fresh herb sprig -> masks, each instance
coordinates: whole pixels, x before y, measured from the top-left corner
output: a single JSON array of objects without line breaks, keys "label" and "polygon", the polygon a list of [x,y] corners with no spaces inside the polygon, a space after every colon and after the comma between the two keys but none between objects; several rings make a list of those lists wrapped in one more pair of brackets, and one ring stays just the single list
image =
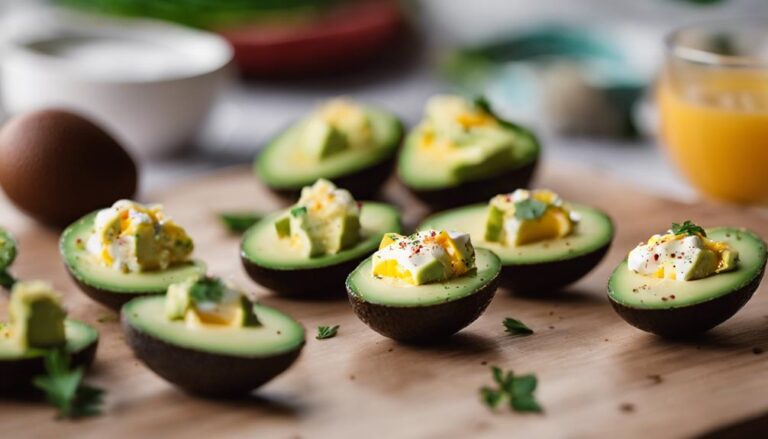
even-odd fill
[{"label": "fresh herb sprig", "polygon": [[219,303],[223,297],[226,290],[226,287],[221,279],[213,277],[204,277],[196,282],[190,289],[190,297],[195,303],[210,302]]},{"label": "fresh herb sprig", "polygon": [[530,335],[534,333],[534,331],[522,322],[516,319],[508,317],[504,319],[503,324],[507,333],[511,335]]},{"label": "fresh herb sprig", "polygon": [[340,325],[333,326],[319,326],[317,336],[316,334],[316,339],[320,340],[332,338],[336,336],[338,332]]},{"label": "fresh herb sprig", "polygon": [[47,374],[33,377],[33,385],[43,391],[48,402],[57,408],[59,417],[72,419],[97,415],[101,414],[104,390],[83,384],[84,369],[80,367],[70,370],[70,356],[62,350],[58,349],[49,352],[44,359]]},{"label": "fresh herb sprig", "polygon": [[547,204],[538,200],[531,198],[525,199],[525,200],[514,202],[515,210],[515,217],[519,220],[534,220],[543,216],[547,209]]},{"label": "fresh herb sprig", "polygon": [[682,224],[676,223],[672,223],[671,232],[676,235],[680,235],[684,234],[689,236],[700,235],[706,238],[706,233],[703,228],[693,223],[689,220],[685,220]]},{"label": "fresh herb sprig", "polygon": [[306,214],[307,212],[307,207],[303,206],[299,206],[291,208],[290,212],[291,216],[295,217],[296,218],[300,217]]},{"label": "fresh herb sprig", "polygon": [[536,376],[532,374],[522,375],[516,376],[511,370],[504,372],[498,367],[492,365],[491,369],[494,382],[497,387],[491,387],[485,386],[480,389],[480,395],[483,403],[492,409],[496,409],[503,400],[507,399],[510,409],[516,412],[534,412],[538,413],[544,410],[537,401],[534,394],[538,383]]},{"label": "fresh herb sprig", "polygon": [[10,290],[17,280],[8,272],[8,268],[12,265],[17,255],[17,247],[16,242],[6,229],[0,228],[0,287]]},{"label": "fresh herb sprig", "polygon": [[235,234],[242,234],[263,217],[262,215],[254,212],[226,212],[218,214],[219,219],[229,232]]}]

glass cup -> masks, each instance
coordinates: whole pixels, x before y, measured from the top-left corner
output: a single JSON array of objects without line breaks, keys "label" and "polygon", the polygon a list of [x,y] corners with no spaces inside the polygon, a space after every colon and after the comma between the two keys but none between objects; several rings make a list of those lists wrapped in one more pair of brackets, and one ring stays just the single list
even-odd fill
[{"label": "glass cup", "polygon": [[689,26],[671,33],[666,39],[666,62],[656,92],[660,111],[661,137],[671,159],[690,183],[705,195],[718,199],[740,203],[768,205],[768,20],[743,19],[712,22]]}]

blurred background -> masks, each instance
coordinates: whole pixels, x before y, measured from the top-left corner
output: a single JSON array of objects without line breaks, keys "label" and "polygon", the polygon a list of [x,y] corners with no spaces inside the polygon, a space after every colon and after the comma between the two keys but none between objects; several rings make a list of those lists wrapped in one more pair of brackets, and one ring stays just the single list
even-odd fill
[{"label": "blurred background", "polygon": [[664,62],[664,36],[681,25],[731,17],[751,17],[768,14],[766,0],[471,0],[50,0],[4,0],[0,5],[1,81],[0,100],[4,116],[51,105],[72,107],[100,121],[123,141],[142,164],[142,191],[151,190],[225,166],[251,162],[260,147],[289,122],[310,111],[317,102],[341,94],[388,107],[412,126],[419,120],[426,98],[436,93],[485,94],[501,114],[534,127],[542,138],[547,161],[601,167],[651,191],[684,200],[696,196],[657,147],[658,115],[651,88]]}]

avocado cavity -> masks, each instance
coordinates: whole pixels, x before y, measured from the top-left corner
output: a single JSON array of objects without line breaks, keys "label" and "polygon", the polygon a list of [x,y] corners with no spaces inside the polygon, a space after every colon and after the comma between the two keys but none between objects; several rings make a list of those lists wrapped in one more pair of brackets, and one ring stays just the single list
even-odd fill
[{"label": "avocado cavity", "polygon": [[30,348],[53,348],[62,346],[66,344],[66,338],[64,322],[66,314],[61,306],[59,294],[55,292],[49,284],[39,281],[32,281],[28,282],[17,282],[13,288],[9,307],[10,325],[9,331],[11,336],[22,350]]},{"label": "avocado cavity", "polygon": [[261,325],[253,309],[253,305],[245,295],[234,287],[215,277],[201,277],[187,280],[170,286],[166,295],[165,308],[166,317],[170,320],[184,320],[188,328],[239,327],[255,327]]},{"label": "avocado cavity", "polygon": [[343,189],[339,189],[329,181],[320,178],[314,185],[302,189],[301,199],[295,205],[275,221],[275,231],[280,239],[289,240],[292,246],[308,258],[330,254],[335,254],[358,243],[360,239],[360,207],[349,192]]}]

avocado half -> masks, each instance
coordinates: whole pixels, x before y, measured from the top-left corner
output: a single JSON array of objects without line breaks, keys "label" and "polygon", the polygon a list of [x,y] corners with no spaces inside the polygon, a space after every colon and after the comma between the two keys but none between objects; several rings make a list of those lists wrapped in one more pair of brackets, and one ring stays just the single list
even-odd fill
[{"label": "avocado half", "polygon": [[608,288],[608,297],[615,311],[628,323],[642,330],[662,336],[675,338],[692,336],[708,330],[722,323],[731,317],[749,300],[760,284],[764,273],[767,256],[765,242],[756,234],[745,229],[721,227],[705,230],[710,239],[726,242],[739,252],[739,261],[735,270],[692,281],[678,281],[653,278],[636,273],[628,269],[626,260],[619,264],[609,279]]},{"label": "avocado half", "polygon": [[[43,349],[29,349],[20,352],[9,338],[0,337],[0,385],[0,393],[9,393],[31,388],[32,379],[36,376],[45,374],[44,357],[47,351]],[[64,321],[67,342],[64,348],[66,352],[70,354],[72,367],[82,366],[88,368],[93,362],[97,349],[99,334],[92,326],[75,320],[68,319]]]},{"label": "avocado half", "polygon": [[353,149],[337,153],[318,162],[303,157],[299,140],[304,120],[297,121],[279,134],[267,144],[254,162],[254,172],[273,192],[293,202],[298,196],[302,188],[312,184],[320,178],[332,180],[337,186],[349,190],[356,199],[369,199],[374,197],[391,174],[394,167],[396,153],[402,140],[404,131],[401,121],[392,113],[376,107],[366,106],[365,111],[371,123],[374,145],[365,149]]},{"label": "avocado half", "polygon": [[369,327],[384,336],[403,342],[426,343],[443,339],[452,335],[475,321],[485,310],[493,298],[497,289],[501,263],[498,257],[488,250],[477,249],[476,254],[477,269],[465,275],[445,282],[413,286],[390,279],[380,279],[373,276],[371,258],[366,259],[347,278],[346,285],[349,300],[356,315]]},{"label": "avocado half", "polygon": [[199,260],[177,265],[165,270],[160,271],[136,273],[126,273],[101,265],[86,249],[86,243],[93,230],[93,222],[98,212],[94,212],[73,223],[63,233],[60,240],[60,251],[69,274],[83,292],[96,301],[115,310],[119,309],[123,304],[135,297],[151,294],[164,294],[170,285],[191,277],[206,274],[206,265]]},{"label": "avocado half", "polygon": [[400,180],[414,195],[433,208],[449,208],[488,200],[499,193],[508,193],[520,188],[527,188],[534,175],[538,162],[541,148],[537,138],[528,130],[517,126],[505,125],[506,129],[516,132],[519,140],[516,145],[517,163],[512,167],[483,174],[464,181],[457,180],[444,165],[442,167],[438,157],[420,152],[419,140],[420,133],[417,128],[407,136],[398,161],[397,172]]},{"label": "avocado half", "polygon": [[128,343],[137,358],[159,376],[186,391],[203,396],[220,397],[236,396],[247,394],[269,381],[289,368],[297,359],[305,342],[305,332],[300,323],[280,311],[258,304],[254,305],[254,311],[262,325],[253,327],[215,328],[187,328],[185,321],[169,321],[165,315],[165,296],[148,296],[134,299],[124,305],[121,312],[121,322]]},{"label": "avocado half", "polygon": [[257,283],[281,295],[302,298],[318,298],[343,296],[345,278],[364,259],[377,249],[383,235],[389,232],[401,232],[400,215],[394,207],[383,203],[362,202],[360,219],[362,240],[352,247],[335,254],[309,258],[302,255],[291,246],[289,240],[278,238],[274,226],[275,220],[285,212],[281,211],[267,216],[253,226],[244,234],[241,244],[241,260],[248,275]]},{"label": "avocado half", "polygon": [[608,215],[598,209],[572,203],[571,208],[582,217],[572,234],[564,238],[543,241],[516,247],[510,247],[484,240],[484,233],[488,208],[488,204],[476,204],[438,213],[428,218],[420,225],[419,229],[455,230],[469,233],[473,242],[476,247],[489,249],[498,255],[502,264],[501,285],[517,294],[540,295],[555,292],[580,279],[591,271],[603,258],[609,249],[614,235],[614,226]]}]

